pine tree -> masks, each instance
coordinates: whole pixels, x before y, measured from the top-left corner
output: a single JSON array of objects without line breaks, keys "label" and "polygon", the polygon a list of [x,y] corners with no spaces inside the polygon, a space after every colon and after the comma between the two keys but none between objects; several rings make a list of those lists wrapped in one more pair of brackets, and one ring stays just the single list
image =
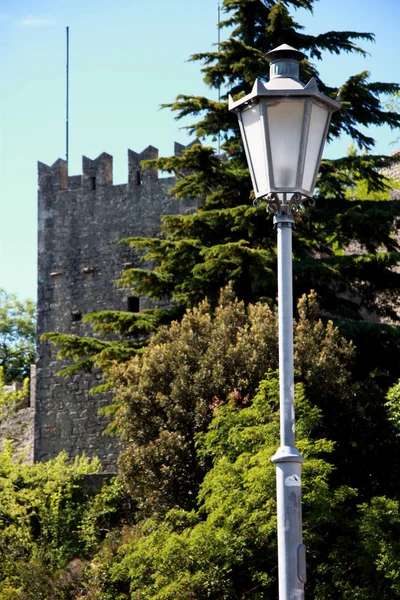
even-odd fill
[{"label": "pine tree", "polygon": [[[204,207],[194,216],[174,216],[164,220],[165,240],[132,239],[130,243],[157,264],[150,280],[148,270],[134,269],[126,273],[123,280],[125,285],[134,285],[139,294],[154,297],[165,296],[183,306],[193,306],[206,295],[215,301],[222,285],[231,280],[239,297],[249,301],[265,296],[274,297],[276,289],[274,235],[262,208],[251,207],[251,189],[235,116],[227,111],[226,93],[218,103],[205,97],[179,96],[170,106],[179,119],[190,116],[199,118],[187,129],[201,139],[222,137],[223,160],[208,146],[194,145],[180,157],[173,157],[146,163],[177,175],[176,195],[204,198]],[[388,163],[385,157],[353,154],[337,161],[324,161],[318,185],[320,197],[336,202],[319,202],[316,211],[305,213],[298,225],[294,247],[297,260],[295,271],[298,296],[312,287],[320,293],[323,303],[331,313],[348,317],[349,308],[357,319],[359,311],[358,302],[365,303],[367,310],[377,309],[377,295],[393,285],[391,269],[400,256],[388,251],[383,261],[377,250],[383,245],[392,252],[398,248],[391,238],[391,225],[399,210],[398,204],[384,207],[370,203],[359,208],[344,202],[346,191],[355,181],[363,179],[374,189],[384,189],[384,179],[376,169]],[[285,42],[303,51],[312,59],[319,59],[323,49],[338,54],[342,52],[366,53],[354,41],[374,39],[371,33],[331,32],[314,37],[304,34],[289,13],[287,6],[312,8],[313,2],[255,2],[225,0],[224,7],[228,18],[219,25],[233,27],[230,37],[216,51],[194,55],[191,60],[203,62],[204,81],[212,88],[221,87],[235,97],[248,93],[256,77],[266,75],[265,52]],[[360,148],[370,152],[375,142],[361,131],[360,125],[383,124],[399,126],[400,116],[382,108],[378,95],[395,92],[397,85],[368,81],[369,73],[363,72],[344,82],[341,90],[342,110],[334,115],[330,132],[331,140],[347,132]],[[316,66],[307,59],[301,63],[301,78],[305,81],[315,76],[321,89],[326,95],[335,96],[338,91],[321,81]],[[344,250],[354,240],[364,245],[369,255],[356,261],[343,256]],[[364,285],[354,288],[355,281],[365,281],[366,263],[369,268],[377,266],[384,279],[371,278],[367,294],[362,294]],[[383,305],[380,297],[379,314],[390,312],[390,302]],[[348,302],[338,301],[338,291],[350,297]],[[180,178],[180,172],[190,174]]]},{"label": "pine tree", "polygon": [[[177,197],[193,197],[201,199],[202,205],[195,215],[175,215],[165,218],[163,224],[164,238],[134,238],[127,240],[153,267],[133,268],[125,272],[120,283],[135,289],[135,294],[156,299],[164,298],[171,302],[170,316],[159,312],[129,318],[136,327],[156,327],[160,322],[183,314],[185,308],[194,306],[206,297],[215,305],[221,288],[230,280],[238,297],[246,302],[267,298],[273,301],[276,296],[276,242],[272,224],[265,213],[265,207],[252,207],[252,190],[235,117],[227,108],[227,93],[239,97],[249,91],[256,77],[266,75],[265,53],[282,43],[287,43],[303,51],[308,57],[301,62],[301,80],[316,77],[320,90],[333,97],[338,91],[321,80],[316,64],[324,50],[334,54],[352,53],[367,54],[357,42],[374,40],[373,33],[352,31],[338,32],[332,31],[315,36],[306,34],[288,11],[301,7],[312,11],[314,0],[261,1],[257,0],[224,0],[222,7],[227,18],[220,23],[221,29],[229,28],[229,37],[212,52],[195,54],[190,60],[201,62],[203,78],[215,95],[218,88],[222,91],[219,101],[205,97],[180,95],[172,104],[163,105],[172,109],[178,120],[189,117],[195,120],[186,128],[201,141],[221,139],[221,156],[211,146],[194,143],[181,155],[146,162],[145,166],[176,174],[177,182],[173,191]],[[317,187],[317,208],[304,210],[294,233],[294,263],[295,293],[298,298],[312,288],[318,293],[323,311],[341,324],[342,331],[355,338],[361,349],[365,346],[365,335],[383,348],[374,367],[378,372],[387,372],[399,347],[399,330],[392,326],[370,328],[362,325],[365,316],[395,321],[400,274],[394,269],[400,258],[398,245],[393,235],[393,225],[400,213],[400,203],[345,199],[347,193],[360,181],[366,182],[367,188],[380,191],[385,188],[385,180],[377,169],[390,163],[389,157],[371,155],[375,141],[365,134],[365,126],[379,124],[400,127],[400,114],[383,108],[380,95],[397,93],[398,84],[369,81],[369,73],[365,71],[349,78],[341,87],[342,109],[334,115],[330,131],[331,140],[348,133],[362,152],[331,161],[323,160]],[[108,312],[88,316],[100,333],[120,333],[124,342],[111,348],[109,344],[56,335],[50,336],[64,346],[63,353],[82,361],[77,366],[89,366],[93,362],[106,367],[110,358],[120,360],[134,349],[124,315]],[[396,365],[392,381],[399,373]]]}]

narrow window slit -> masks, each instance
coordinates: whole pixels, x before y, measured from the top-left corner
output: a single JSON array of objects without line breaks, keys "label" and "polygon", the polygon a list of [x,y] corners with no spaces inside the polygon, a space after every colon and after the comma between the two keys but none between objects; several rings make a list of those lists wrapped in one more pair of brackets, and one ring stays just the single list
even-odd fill
[{"label": "narrow window slit", "polygon": [[127,298],[127,308],[128,312],[132,312],[135,313],[140,312],[140,298],[136,296],[131,296]]}]

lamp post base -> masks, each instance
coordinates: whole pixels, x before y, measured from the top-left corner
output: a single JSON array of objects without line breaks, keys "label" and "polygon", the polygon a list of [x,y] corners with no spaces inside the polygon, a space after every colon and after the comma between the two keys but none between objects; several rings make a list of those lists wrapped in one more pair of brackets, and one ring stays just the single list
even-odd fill
[{"label": "lamp post base", "polygon": [[281,446],[271,460],[276,464],[277,505],[278,529],[278,559],[279,581],[279,600],[304,600],[304,585],[306,581],[306,572],[305,549],[302,539],[301,477],[301,464],[305,461],[296,448],[289,446]]}]

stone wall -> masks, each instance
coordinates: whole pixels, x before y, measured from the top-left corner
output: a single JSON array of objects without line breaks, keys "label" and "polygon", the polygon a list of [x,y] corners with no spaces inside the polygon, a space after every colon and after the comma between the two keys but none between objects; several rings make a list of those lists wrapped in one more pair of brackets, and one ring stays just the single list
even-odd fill
[{"label": "stone wall", "polygon": [[[34,428],[34,416],[35,411],[34,402],[35,372],[35,366],[32,364],[30,382],[31,384],[30,397],[23,398],[12,404],[8,405],[2,406],[0,410],[0,451],[4,450],[4,444],[5,440],[9,440],[17,455],[22,457],[25,463],[32,464],[33,460]],[[17,392],[22,390],[22,384],[15,383],[11,386],[6,386],[4,391]]]},{"label": "stone wall", "polygon": [[10,406],[5,414],[0,414],[0,452],[4,447],[4,441],[9,439],[18,456],[23,454],[23,462],[33,464],[33,450],[34,428],[34,410],[31,406],[20,408],[21,407]]},{"label": "stone wall", "polygon": [[[100,373],[80,374],[64,379],[56,374],[64,364],[56,359],[56,351],[50,342],[40,342],[40,336],[45,332],[54,331],[82,336],[93,336],[92,328],[81,321],[86,313],[102,310],[127,310],[145,306],[147,300],[133,297],[130,290],[116,287],[115,283],[124,269],[141,264],[135,252],[126,245],[117,243],[121,238],[133,236],[156,236],[160,234],[161,217],[168,214],[193,212],[197,206],[190,200],[178,200],[169,194],[175,178],[159,178],[156,170],[141,171],[141,160],[158,157],[157,149],[151,146],[140,154],[128,150],[128,184],[113,185],[112,156],[104,153],[94,160],[82,157],[83,172],[81,176],[68,176],[66,161],[59,159],[51,167],[39,162],[38,223],[38,331],[34,459],[41,461],[54,457],[63,449],[71,456],[83,454],[100,457],[104,471],[114,471],[120,449],[116,438],[101,434],[107,425],[107,419],[98,415],[98,409],[110,399],[89,395],[89,389],[100,381]],[[176,143],[175,152],[180,153],[183,147]]]}]

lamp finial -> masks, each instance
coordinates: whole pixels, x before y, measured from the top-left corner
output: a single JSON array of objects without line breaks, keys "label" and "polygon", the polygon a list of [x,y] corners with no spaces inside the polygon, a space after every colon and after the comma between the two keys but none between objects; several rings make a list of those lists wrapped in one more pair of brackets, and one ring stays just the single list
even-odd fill
[{"label": "lamp finial", "polygon": [[305,56],[302,52],[286,44],[283,44],[265,54],[266,61],[270,62],[270,80],[281,77],[294,79],[298,81],[299,79],[299,63]]}]

